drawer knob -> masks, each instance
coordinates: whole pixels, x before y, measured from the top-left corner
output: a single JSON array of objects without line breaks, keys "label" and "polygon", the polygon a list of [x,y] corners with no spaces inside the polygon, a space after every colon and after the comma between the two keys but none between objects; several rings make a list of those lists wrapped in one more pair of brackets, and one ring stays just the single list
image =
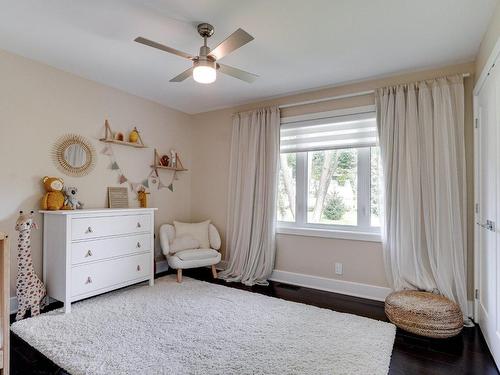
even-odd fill
[{"label": "drawer knob", "polygon": [[87,233],[92,233],[93,231],[91,227],[89,226],[87,230]]},{"label": "drawer knob", "polygon": [[141,223],[139,222],[137,222],[137,228],[141,228]]},{"label": "drawer knob", "polygon": [[137,271],[140,271],[141,269],[140,265],[137,265]]},{"label": "drawer knob", "polygon": [[89,257],[93,255],[92,251],[90,250],[89,249],[87,253],[86,253],[85,257]]},{"label": "drawer knob", "polygon": [[140,242],[137,242],[137,248],[140,248],[141,246]]},{"label": "drawer knob", "polygon": [[86,281],[85,284],[89,284],[92,283],[92,280],[90,276],[89,276]]}]

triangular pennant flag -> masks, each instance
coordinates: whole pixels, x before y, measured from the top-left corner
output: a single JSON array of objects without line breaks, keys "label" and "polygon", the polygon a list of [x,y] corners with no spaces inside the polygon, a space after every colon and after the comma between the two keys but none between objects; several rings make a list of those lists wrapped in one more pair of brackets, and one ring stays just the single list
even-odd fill
[{"label": "triangular pennant flag", "polygon": [[157,180],[159,181],[158,184],[158,190],[162,190],[160,189],[165,188],[168,186],[164,184],[163,183],[161,180]]},{"label": "triangular pennant flag", "polygon": [[167,187],[169,190],[173,192],[174,190],[172,182],[171,185],[170,183]]},{"label": "triangular pennant flag", "polygon": [[147,188],[149,188],[149,183],[148,179],[146,179],[142,181],[142,185]]},{"label": "triangular pennant flag", "polygon": [[106,145],[101,152],[102,154],[107,155],[109,156],[113,154],[112,150],[110,145]]},{"label": "triangular pennant flag", "polygon": [[119,177],[119,183],[122,184],[128,181],[128,180],[122,173]]},{"label": "triangular pennant flag", "polygon": [[119,168],[118,164],[116,162],[112,162],[111,166],[110,167],[111,170],[118,170]]}]

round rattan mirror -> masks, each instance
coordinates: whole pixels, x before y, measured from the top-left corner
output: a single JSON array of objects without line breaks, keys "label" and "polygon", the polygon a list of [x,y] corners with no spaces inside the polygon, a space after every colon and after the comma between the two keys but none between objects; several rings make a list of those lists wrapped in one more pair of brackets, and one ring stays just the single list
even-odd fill
[{"label": "round rattan mirror", "polygon": [[96,157],[95,150],[93,146],[85,137],[74,134],[67,134],[58,139],[53,146],[53,158],[56,165],[60,171],[69,176],[84,176],[91,172],[95,165]]}]

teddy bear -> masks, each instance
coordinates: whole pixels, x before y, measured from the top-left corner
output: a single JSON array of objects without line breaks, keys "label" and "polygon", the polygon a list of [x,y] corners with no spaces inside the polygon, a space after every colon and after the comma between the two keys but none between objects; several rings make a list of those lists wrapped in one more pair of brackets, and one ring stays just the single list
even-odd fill
[{"label": "teddy bear", "polygon": [[63,208],[65,199],[62,191],[63,187],[63,181],[61,178],[45,176],[42,180],[42,182],[44,185],[46,192],[41,200],[41,210],[59,210]]},{"label": "teddy bear", "polygon": [[64,206],[68,207],[68,208],[73,210],[76,209],[80,209],[83,207],[83,203],[78,200],[76,196],[78,191],[79,190],[75,187],[65,187],[64,189],[64,193],[66,197],[64,202]]}]

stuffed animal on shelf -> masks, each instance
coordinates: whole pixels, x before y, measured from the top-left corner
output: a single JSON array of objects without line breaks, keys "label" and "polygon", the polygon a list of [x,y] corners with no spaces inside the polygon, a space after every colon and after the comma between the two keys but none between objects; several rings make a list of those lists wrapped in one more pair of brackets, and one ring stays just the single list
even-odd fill
[{"label": "stuffed animal on shelf", "polygon": [[76,196],[78,191],[79,190],[75,187],[65,187],[64,189],[64,193],[66,197],[64,202],[64,206],[72,210],[79,209],[83,208],[83,203],[78,200]]},{"label": "stuffed animal on shelf", "polygon": [[37,225],[33,220],[33,210],[28,214],[21,211],[17,220],[15,229],[19,231],[18,244],[17,248],[18,250],[17,260],[18,272],[16,280],[16,292],[18,303],[18,310],[16,316],[16,321],[22,319],[28,310],[31,310],[31,316],[35,316],[40,314],[40,309],[45,305],[46,287],[36,274],[34,270],[31,251],[31,229],[37,229]]},{"label": "stuffed animal on shelf", "polygon": [[46,210],[59,210],[63,208],[65,199],[63,192],[63,181],[61,178],[45,176],[42,180],[42,182],[44,185],[46,192],[41,200],[41,209]]},{"label": "stuffed animal on shelf", "polygon": [[148,207],[147,202],[147,194],[151,194],[149,193],[147,193],[144,188],[142,188],[137,192],[138,196],[138,200],[141,208],[146,208]]}]

